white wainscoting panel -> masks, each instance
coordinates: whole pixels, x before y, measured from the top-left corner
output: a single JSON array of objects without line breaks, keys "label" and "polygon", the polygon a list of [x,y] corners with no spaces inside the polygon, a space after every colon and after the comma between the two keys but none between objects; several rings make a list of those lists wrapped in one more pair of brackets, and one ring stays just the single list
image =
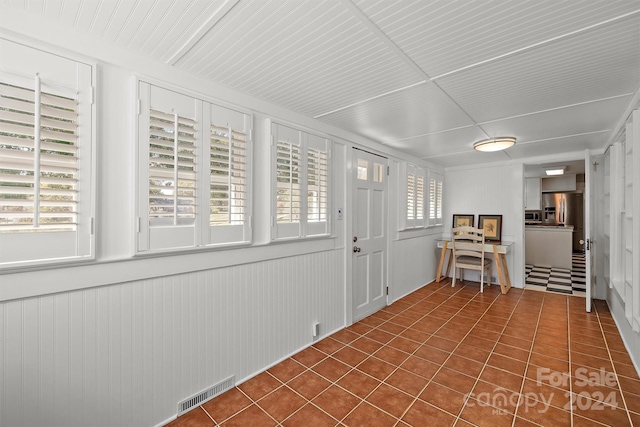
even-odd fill
[{"label": "white wainscoting panel", "polygon": [[[442,238],[442,232],[434,234],[398,240],[391,242],[391,254],[393,255],[390,260],[393,264],[391,271],[392,275],[390,285],[389,304],[432,282],[435,278],[439,259],[436,257],[436,241]],[[441,232],[441,226],[436,229]]]},{"label": "white wainscoting panel", "polygon": [[0,303],[0,427],[67,426],[154,426],[176,415],[178,402],[232,375],[240,382],[313,342],[312,323],[319,321],[321,337],[344,326],[344,250],[333,250],[236,266],[151,279]]}]

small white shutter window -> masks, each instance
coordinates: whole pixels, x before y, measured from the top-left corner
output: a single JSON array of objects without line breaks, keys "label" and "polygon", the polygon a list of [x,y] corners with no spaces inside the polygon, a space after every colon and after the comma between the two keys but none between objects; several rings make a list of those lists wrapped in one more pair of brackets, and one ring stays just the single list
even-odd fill
[{"label": "small white shutter window", "polygon": [[149,218],[151,225],[169,225],[192,224],[195,218],[196,198],[196,180],[195,121],[177,114],[150,109],[149,140]]},{"label": "small white shutter window", "polygon": [[246,243],[252,239],[249,221],[250,145],[251,117],[247,114],[207,102],[191,96],[146,83],[139,82],[141,113],[139,120],[139,158],[144,160],[139,163],[140,197],[138,207],[140,227],[138,238],[138,252],[165,251],[211,246]]},{"label": "small white shutter window", "polygon": [[327,152],[316,148],[309,148],[307,152],[308,162],[307,190],[308,194],[308,213],[307,217],[309,222],[321,222],[327,220],[327,211],[328,203],[327,199],[328,183],[328,161]]},{"label": "small white shutter window", "polygon": [[428,225],[433,226],[442,225],[443,221],[442,214],[443,181],[442,175],[431,172],[429,175],[429,210]]},{"label": "small white shutter window", "polygon": [[213,124],[211,127],[210,148],[210,225],[240,225],[244,223],[246,203],[246,181],[247,177],[246,160],[246,132],[232,129],[231,127]]},{"label": "small white shutter window", "polygon": [[0,268],[6,268],[91,259],[94,255],[93,223],[94,205],[94,155],[92,85],[92,66],[0,39],[0,50],[4,53],[0,65]]},{"label": "small white shutter window", "polygon": [[325,235],[329,233],[330,191],[330,141],[326,138],[278,124],[273,122],[272,127],[274,170],[273,238],[278,239]]},{"label": "small white shutter window", "polygon": [[407,220],[407,226],[412,227],[414,223],[415,217],[415,177],[414,173],[409,172],[407,175],[407,204],[406,208],[407,212],[406,218]]},{"label": "small white shutter window", "polygon": [[77,224],[77,173],[78,169],[76,128],[77,112],[77,100],[40,91],[40,80],[35,77],[35,90],[0,83],[0,232],[17,231],[75,231]]},{"label": "small white shutter window", "polygon": [[416,221],[418,222],[422,221],[420,225],[424,224],[423,219],[424,221],[424,176],[420,175],[416,177],[416,200],[415,204],[416,208]]},{"label": "small white shutter window", "polygon": [[329,207],[329,183],[328,179],[329,169],[329,158],[330,154],[329,145],[329,140],[323,137],[305,132],[302,132],[302,139],[306,153],[306,161],[303,168],[303,172],[307,178],[303,179],[306,186],[303,193],[308,195],[301,208],[306,209],[306,221],[303,225],[302,232],[304,236],[324,235],[329,233],[328,223]]},{"label": "small white shutter window", "polygon": [[277,186],[276,215],[278,223],[300,223],[301,187],[301,150],[298,142],[283,138],[276,143],[276,178]]},{"label": "small white shutter window", "polygon": [[425,170],[414,165],[406,164],[406,210],[405,223],[400,225],[403,228],[417,228],[425,226]]}]

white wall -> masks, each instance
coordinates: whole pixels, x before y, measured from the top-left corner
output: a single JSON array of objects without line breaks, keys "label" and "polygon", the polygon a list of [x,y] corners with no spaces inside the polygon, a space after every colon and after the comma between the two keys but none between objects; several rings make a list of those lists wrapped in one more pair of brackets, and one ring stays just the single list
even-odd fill
[{"label": "white wall", "polygon": [[[445,173],[444,192],[444,234],[450,236],[453,214],[475,214],[475,226],[478,226],[478,214],[502,214],[502,240],[506,242],[514,242],[511,251],[506,255],[511,282],[514,287],[524,287],[524,257],[523,184],[523,164],[510,164],[470,167],[464,169],[454,168],[448,168]],[[475,272],[469,272],[469,280],[475,280],[471,274]],[[493,276],[497,276],[494,268]]]},{"label": "white wall", "polygon": [[343,312],[344,286],[341,276],[344,266],[344,250],[332,250],[238,266],[201,271],[0,303],[0,385],[0,425],[9,427],[60,426],[153,426],[175,416],[178,402],[232,375],[240,382],[310,343],[312,339],[312,322],[319,321],[322,336],[341,328],[344,323]]},{"label": "white wall", "polygon": [[[312,343],[311,325],[318,320],[323,336],[344,326],[349,320],[350,247],[344,236],[351,218],[347,210],[343,221],[334,221],[334,238],[291,243],[269,244],[269,142],[266,119],[275,118],[336,137],[332,178],[334,207],[349,207],[349,145],[353,143],[385,153],[396,162],[403,159],[429,166],[404,154],[298,114],[111,47],[100,41],[77,37],[71,32],[8,9],[0,29],[0,36],[90,63],[97,67],[96,103],[97,115],[97,261],[82,265],[27,270],[0,275],[0,426],[151,426],[163,423],[176,415],[178,402],[232,375],[242,381]],[[136,139],[134,77],[164,82],[254,111],[254,243],[251,247],[155,257],[133,258],[135,162]],[[404,241],[390,248],[389,261],[393,295],[403,295],[427,283],[435,274],[419,251],[433,252],[430,233],[438,233],[438,229],[423,233],[421,239]],[[417,262],[408,263],[408,252]]]}]

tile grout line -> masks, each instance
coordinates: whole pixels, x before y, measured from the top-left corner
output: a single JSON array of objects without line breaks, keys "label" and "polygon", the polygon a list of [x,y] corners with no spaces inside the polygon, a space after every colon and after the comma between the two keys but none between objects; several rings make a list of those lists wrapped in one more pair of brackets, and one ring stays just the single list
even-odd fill
[{"label": "tile grout line", "polygon": [[615,378],[616,376],[617,387],[619,391],[624,405],[624,409],[631,426],[634,424],[631,416],[630,412],[626,403],[626,399],[619,380],[619,376],[617,372],[616,367],[613,360],[611,355],[611,351],[604,331],[598,310],[597,306],[592,301],[592,305],[595,310],[596,317],[598,320],[598,324],[604,340],[606,349],[609,356],[609,360],[611,364]]},{"label": "tile grout line", "polygon": [[571,317],[570,319],[571,312],[569,299],[567,297],[566,301],[567,315],[566,314],[567,322],[567,341],[568,351],[569,373],[569,382],[570,416],[570,425],[573,427],[574,423],[573,386],[573,367],[572,362],[571,339]]},{"label": "tile grout line", "polygon": [[520,406],[521,402],[524,397],[522,393],[527,378],[526,376],[530,365],[530,361],[533,351],[536,336],[537,336],[541,318],[544,307],[544,302],[547,295],[543,295],[539,310],[534,333],[531,342],[528,353],[527,360],[525,364],[525,371],[523,377],[523,381],[520,388],[519,393],[518,406],[517,404],[512,423],[512,427],[514,427],[517,420],[518,414],[518,410]]}]

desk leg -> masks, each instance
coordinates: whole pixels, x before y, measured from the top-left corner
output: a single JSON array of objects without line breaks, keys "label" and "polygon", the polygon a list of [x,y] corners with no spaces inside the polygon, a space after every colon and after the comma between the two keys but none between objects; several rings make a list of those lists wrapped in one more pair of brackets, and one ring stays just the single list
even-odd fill
[{"label": "desk leg", "polygon": [[443,244],[443,247],[441,253],[436,280],[438,284],[441,280],[442,276],[441,272],[443,267],[444,261],[446,255],[448,242],[446,240]]},{"label": "desk leg", "polygon": [[497,246],[494,245],[493,249],[494,255],[494,259],[496,263],[498,279],[500,286],[502,294],[506,294],[509,290],[511,286],[505,254],[499,254],[497,250]]},{"label": "desk leg", "polygon": [[510,276],[508,270],[506,258],[506,254],[500,254],[501,260],[501,262],[503,266],[503,273],[505,278],[506,290],[505,294],[509,291],[511,287],[511,283]]}]

